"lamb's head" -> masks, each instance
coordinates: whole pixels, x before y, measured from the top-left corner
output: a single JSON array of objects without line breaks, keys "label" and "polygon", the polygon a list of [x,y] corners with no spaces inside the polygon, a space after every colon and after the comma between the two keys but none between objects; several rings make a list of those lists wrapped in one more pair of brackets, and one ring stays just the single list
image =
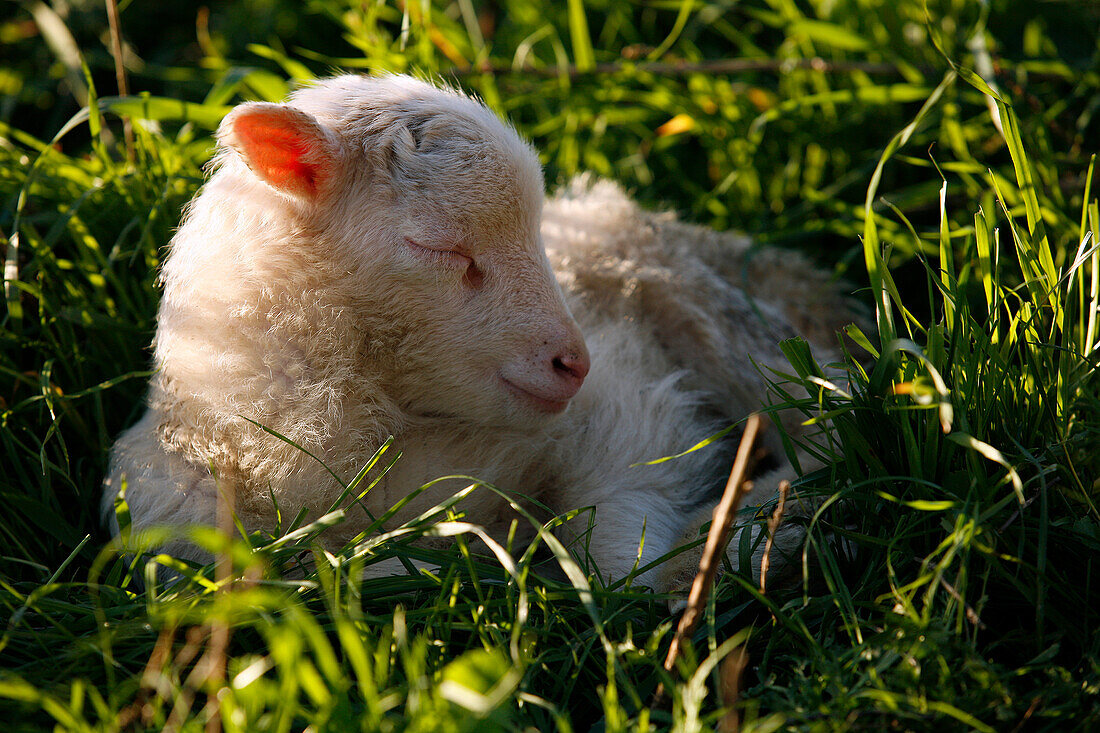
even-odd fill
[{"label": "lamb's head", "polygon": [[343,272],[339,286],[364,335],[363,358],[376,370],[388,398],[410,416],[451,418],[506,427],[531,427],[564,410],[581,385],[589,369],[588,352],[552,272],[539,235],[543,188],[541,169],[532,149],[485,107],[464,95],[406,77],[342,76],[297,91],[285,105],[249,103],[228,114],[218,133],[225,150],[221,165],[261,180],[274,205],[288,207],[304,236]]}]

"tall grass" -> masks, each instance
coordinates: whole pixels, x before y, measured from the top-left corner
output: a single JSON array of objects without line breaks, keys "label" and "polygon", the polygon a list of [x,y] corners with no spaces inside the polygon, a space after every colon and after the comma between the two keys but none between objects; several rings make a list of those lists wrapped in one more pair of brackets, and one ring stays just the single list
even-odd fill
[{"label": "tall grass", "polygon": [[[1016,3],[741,2],[729,3],[466,2],[358,3],[323,0],[312,4],[244,2],[210,10],[125,5],[121,23],[142,63],[130,61],[137,98],[110,98],[114,64],[95,38],[107,26],[98,4],[70,3],[60,25],[26,26],[53,6],[23,5],[0,23],[7,50],[0,51],[0,232],[5,236],[5,313],[0,325],[0,502],[0,706],[15,729],[422,730],[714,730],[723,718],[721,658],[737,644],[751,657],[739,704],[743,730],[1088,730],[1100,726],[1100,640],[1096,581],[1100,542],[1097,384],[1100,212],[1093,189],[1097,99],[1096,14],[1083,6]],[[234,557],[236,584],[165,558],[135,562],[108,548],[94,508],[110,442],[140,412],[156,299],[155,268],[182,206],[198,187],[216,121],[237,99],[280,99],[294,82],[335,68],[424,72],[469,88],[511,119],[542,151],[551,184],[586,169],[624,181],[645,203],[670,205],[697,221],[749,230],[768,243],[798,246],[851,279],[875,312],[873,332],[849,329],[843,365],[818,365],[801,341],[786,342],[790,374],[773,374],[772,404],[798,410],[823,429],[822,469],[803,477],[801,490],[823,495],[809,535],[803,584],[763,595],[748,577],[724,575],[680,666],[670,674],[661,665],[672,629],[666,599],[636,588],[603,588],[548,534],[530,552],[508,546],[485,558],[470,551],[476,518],[462,515],[462,494],[496,488],[457,482],[455,500],[384,536],[326,554],[312,540],[340,511],[311,524],[284,517],[283,536],[228,537],[195,529],[194,540]],[[389,558],[426,561],[437,570],[363,581],[361,567]],[[119,115],[134,118],[136,161],[128,164],[118,150]],[[384,450],[348,487],[363,491],[394,456]],[[425,534],[454,536],[451,549],[425,550],[410,541]],[[196,36],[157,19],[162,11],[198,19]],[[183,579],[165,586],[152,571],[158,562],[179,568]],[[662,682],[670,701],[652,705]]]}]

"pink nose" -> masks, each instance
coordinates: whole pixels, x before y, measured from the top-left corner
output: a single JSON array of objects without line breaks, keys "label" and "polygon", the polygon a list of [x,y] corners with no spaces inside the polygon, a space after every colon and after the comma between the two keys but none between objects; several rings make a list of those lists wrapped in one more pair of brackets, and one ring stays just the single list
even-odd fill
[{"label": "pink nose", "polygon": [[577,352],[561,354],[555,357],[552,361],[554,372],[558,377],[574,385],[579,389],[590,369],[590,360],[586,350]]}]

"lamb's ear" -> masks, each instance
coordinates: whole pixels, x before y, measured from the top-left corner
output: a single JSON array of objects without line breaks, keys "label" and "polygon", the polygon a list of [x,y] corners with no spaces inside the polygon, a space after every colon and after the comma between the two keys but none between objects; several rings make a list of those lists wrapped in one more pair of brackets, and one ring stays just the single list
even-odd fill
[{"label": "lamb's ear", "polygon": [[218,139],[222,144],[235,150],[258,177],[281,192],[312,202],[338,174],[342,159],[341,145],[335,135],[306,113],[291,107],[267,103],[247,103],[237,107],[226,116],[218,130]]}]

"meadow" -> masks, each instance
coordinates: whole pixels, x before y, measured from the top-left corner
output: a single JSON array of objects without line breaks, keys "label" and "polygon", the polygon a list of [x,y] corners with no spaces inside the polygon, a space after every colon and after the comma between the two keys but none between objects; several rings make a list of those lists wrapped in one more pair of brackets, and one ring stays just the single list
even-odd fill
[{"label": "meadow", "polygon": [[[25,1],[0,10],[0,249],[4,254],[4,308],[0,323],[0,715],[10,730],[729,731],[736,711],[740,730],[1068,731],[1100,729],[1100,313],[1100,206],[1093,181],[1100,142],[1100,9],[1091,3],[1012,0],[431,0],[396,2],[246,0],[224,4],[120,2],[115,33],[107,13],[116,3]],[[96,508],[110,444],[141,412],[157,304],[156,269],[183,207],[201,184],[218,121],[239,100],[280,101],[294,84],[338,70],[416,72],[463,87],[506,117],[540,150],[550,189],[585,171],[620,181],[646,206],[674,209],[684,220],[751,233],[762,245],[798,249],[835,274],[867,308],[867,322],[840,333],[847,381],[831,383],[802,341],[784,342],[790,370],[774,373],[766,411],[798,410],[826,436],[797,490],[822,497],[810,521],[800,581],[765,591],[737,572],[722,574],[682,658],[670,672],[661,666],[676,624],[667,596],[622,583],[606,586],[550,540],[505,561],[471,552],[460,497],[362,552],[320,550],[315,538],[340,512],[314,522],[289,517],[279,533],[229,536],[195,529],[194,539],[232,560],[237,583],[166,557],[130,559],[108,540]],[[437,570],[364,581],[362,563],[393,557],[437,562]],[[386,445],[349,485],[360,492],[395,455]],[[411,541],[430,533],[459,533],[451,550],[425,550]],[[183,573],[175,583],[156,582],[158,563]],[[740,681],[723,659],[749,658]],[[745,512],[739,524],[767,521]]]}]

